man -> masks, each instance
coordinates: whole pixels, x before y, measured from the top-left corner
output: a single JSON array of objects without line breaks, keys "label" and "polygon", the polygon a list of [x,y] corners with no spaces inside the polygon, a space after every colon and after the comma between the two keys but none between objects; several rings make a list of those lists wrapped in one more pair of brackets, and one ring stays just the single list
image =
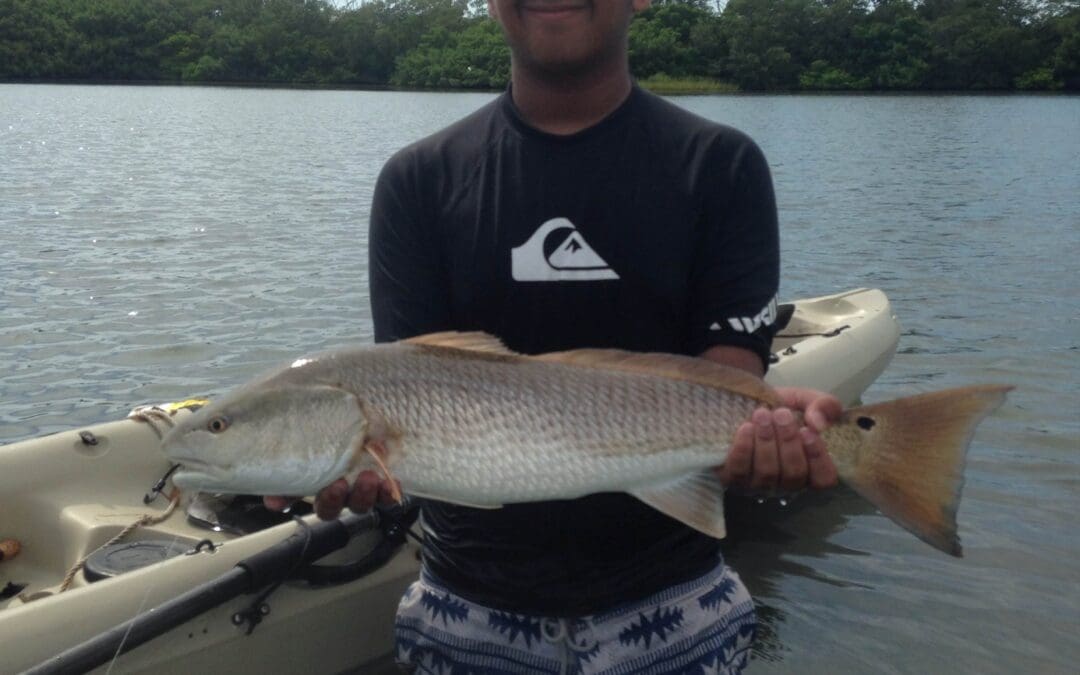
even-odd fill
[{"label": "man", "polygon": [[[778,241],[775,204],[767,164],[752,140],[735,130],[696,117],[633,86],[628,67],[627,36],[632,15],[649,7],[649,0],[489,0],[489,12],[500,24],[513,52],[511,91],[458,123],[399,152],[384,168],[376,189],[370,224],[370,284],[377,341],[395,340],[441,330],[483,330],[501,337],[510,348],[525,354],[593,346],[691,354],[763,375],[767,364],[778,281]],[[399,660],[410,669],[461,672],[713,672],[737,671],[745,663],[756,622],[747,590],[720,559],[718,543],[623,494],[601,494],[567,502],[520,504],[487,511],[431,502],[424,504],[424,572],[401,602],[397,625]],[[766,491],[832,486],[837,475],[817,432],[841,411],[838,400],[817,392],[790,389],[780,392],[790,406],[804,412],[808,427],[800,428],[791,410],[759,410],[739,429],[718,477],[725,484]],[[332,518],[344,507],[368,510],[384,487],[374,473],[364,473],[351,488],[342,479],[319,493],[319,515]]]}]

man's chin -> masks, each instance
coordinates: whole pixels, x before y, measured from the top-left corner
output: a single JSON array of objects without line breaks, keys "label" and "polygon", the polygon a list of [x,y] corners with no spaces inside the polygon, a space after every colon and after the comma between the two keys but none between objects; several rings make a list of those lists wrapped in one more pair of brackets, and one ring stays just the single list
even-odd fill
[{"label": "man's chin", "polygon": [[583,78],[595,73],[598,65],[598,60],[567,49],[550,49],[539,53],[530,53],[523,63],[532,74],[543,79],[554,79],[562,81],[571,81]]}]

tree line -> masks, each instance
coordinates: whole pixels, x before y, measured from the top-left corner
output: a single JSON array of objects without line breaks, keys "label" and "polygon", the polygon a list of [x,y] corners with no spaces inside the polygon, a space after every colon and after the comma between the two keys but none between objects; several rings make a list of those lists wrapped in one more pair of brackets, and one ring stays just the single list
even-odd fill
[{"label": "tree line", "polygon": [[[509,51],[496,24],[486,16],[485,0],[369,0],[336,5],[324,0],[0,0],[0,80],[224,82],[444,88],[503,88],[509,79]],[[630,30],[630,64],[637,78],[699,79],[728,83],[741,90],[1080,90],[1080,0],[669,0],[654,0],[653,7],[635,17]]]}]

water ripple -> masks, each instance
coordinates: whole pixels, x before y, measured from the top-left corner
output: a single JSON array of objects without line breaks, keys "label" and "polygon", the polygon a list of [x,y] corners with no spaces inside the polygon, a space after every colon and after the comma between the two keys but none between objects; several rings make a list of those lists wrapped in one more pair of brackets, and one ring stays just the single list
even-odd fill
[{"label": "water ripple", "polygon": [[[839,96],[741,96],[680,98],[686,108],[746,130],[761,144],[773,168],[782,226],[784,296],[807,296],[860,286],[882,287],[905,327],[898,356],[865,398],[877,400],[973,382],[1009,382],[1018,386],[1005,408],[981,427],[969,456],[968,484],[959,516],[968,557],[957,562],[923,546],[850,494],[839,490],[758,522],[729,557],[754,591],[764,625],[755,660],[755,672],[1071,671],[1080,660],[1079,533],[1074,523],[1080,508],[1080,302],[1075,273],[1080,254],[1080,99],[1072,97]],[[366,224],[376,173],[391,152],[489,101],[492,95],[168,87],[0,86],[0,443],[121,417],[134,405],[219,393],[259,371],[312,350],[371,340],[366,277]]]}]

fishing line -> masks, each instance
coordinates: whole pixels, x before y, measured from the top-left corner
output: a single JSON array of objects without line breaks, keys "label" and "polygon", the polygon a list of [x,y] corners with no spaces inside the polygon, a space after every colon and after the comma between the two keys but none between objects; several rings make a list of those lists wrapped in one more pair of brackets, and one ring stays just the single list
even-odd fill
[{"label": "fishing line", "polygon": [[[132,618],[122,640],[121,640],[105,674],[110,675],[114,665],[117,661],[122,652],[123,647],[127,640],[138,618],[142,613],[145,608],[146,603],[150,593],[154,586],[154,582],[151,582],[147,589],[143,599]],[[161,519],[163,521],[174,511],[180,500],[180,492],[178,488],[174,488],[177,492],[171,504],[166,516]],[[180,533],[175,533],[169,548],[174,547],[181,537]]]},{"label": "fishing line", "polygon": [[[139,617],[143,612],[150,594],[156,583],[152,581],[148,586],[145,592],[142,600],[128,623],[128,626],[106,670],[106,675],[111,675],[114,666],[122,653],[124,646]],[[175,534],[170,546],[174,546],[180,540],[180,534]]]},{"label": "fishing line", "polygon": [[[145,515],[120,533],[105,545],[118,540],[141,525],[159,524],[172,516],[179,504],[182,494],[179,488],[174,487],[174,491],[171,497],[169,505],[161,515],[155,516]],[[156,587],[156,575],[150,582],[139,605],[129,621],[128,626],[113,655],[106,670],[106,675],[110,675],[122,652],[125,644],[139,617],[143,613],[151,591]],[[163,489],[172,474],[181,465],[177,464],[172,466],[143,498],[143,504],[149,505]],[[175,533],[169,548],[174,547],[181,538],[181,533]],[[80,568],[87,561],[84,557],[72,571]],[[141,420],[148,422],[157,433],[157,428],[148,420]]]},{"label": "fishing line", "polygon": [[[137,619],[144,609],[153,585],[147,588],[147,589],[141,602],[135,614],[132,618],[112,658],[106,671],[106,675],[111,675],[114,666],[117,661],[130,634],[134,626]],[[179,538],[179,535],[173,541],[174,545]]]}]

